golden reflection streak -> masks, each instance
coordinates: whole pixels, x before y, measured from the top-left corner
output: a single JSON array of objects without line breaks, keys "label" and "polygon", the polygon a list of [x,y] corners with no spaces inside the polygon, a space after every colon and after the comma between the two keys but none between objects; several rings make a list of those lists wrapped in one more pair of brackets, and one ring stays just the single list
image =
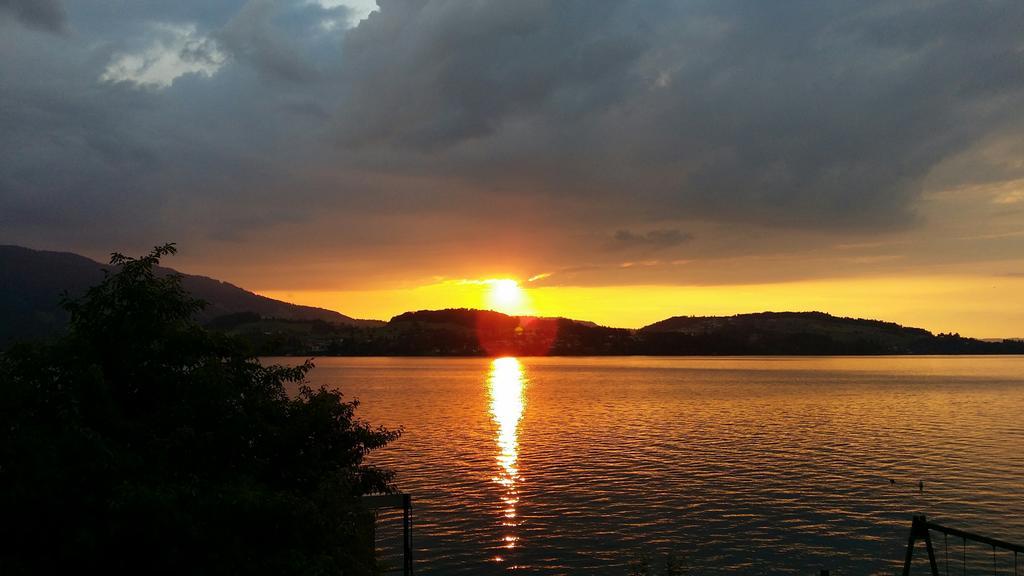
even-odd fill
[{"label": "golden reflection streak", "polygon": [[[518,502],[517,484],[519,480],[518,459],[518,426],[524,411],[526,381],[521,363],[514,357],[505,357],[492,360],[488,380],[491,415],[498,427],[496,440],[498,448],[496,459],[499,466],[499,474],[492,480],[504,487],[502,526],[511,528],[519,525],[516,516],[516,506]],[[502,546],[508,549],[516,548],[518,538],[515,534],[509,533],[504,536]],[[502,557],[496,557],[495,561],[502,561]]]}]

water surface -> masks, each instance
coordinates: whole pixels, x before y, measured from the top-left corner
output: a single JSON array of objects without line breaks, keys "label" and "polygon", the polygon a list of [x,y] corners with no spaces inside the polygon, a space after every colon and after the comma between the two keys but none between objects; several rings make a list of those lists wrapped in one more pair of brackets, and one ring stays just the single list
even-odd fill
[{"label": "water surface", "polygon": [[[1015,542],[1024,542],[1024,357],[662,358],[606,357],[600,358],[444,359],[424,358],[321,358],[311,376],[312,383],[337,388],[363,402],[359,412],[372,423],[404,428],[405,435],[373,460],[398,471],[399,488],[413,494],[417,574],[624,574],[637,553],[647,553],[655,562],[673,550],[698,574],[810,574],[827,567],[834,574],[893,574],[900,566],[912,514],[926,513],[931,520]],[[992,550],[968,545],[968,573],[992,573]],[[961,543],[948,542],[950,573],[961,574]],[[1013,557],[999,554],[996,568],[1013,574]],[[942,566],[948,544],[938,535],[937,550]]]}]

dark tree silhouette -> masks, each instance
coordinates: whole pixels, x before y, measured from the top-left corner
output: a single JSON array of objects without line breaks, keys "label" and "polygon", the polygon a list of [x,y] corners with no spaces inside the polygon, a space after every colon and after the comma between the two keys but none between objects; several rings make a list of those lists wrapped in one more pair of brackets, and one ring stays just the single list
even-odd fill
[{"label": "dark tree silhouette", "polygon": [[[112,254],[112,271],[80,299],[63,303],[71,318],[67,334],[50,343],[15,346],[0,356],[0,567],[1,573],[266,574],[361,574],[375,571],[368,529],[356,501],[361,494],[392,490],[392,473],[366,464],[363,457],[396,438],[399,432],[369,426],[355,417],[356,402],[344,402],[340,393],[304,385],[311,363],[295,367],[263,366],[234,340],[202,329],[192,320],[203,305],[182,289],[180,277],[157,272],[159,259],[176,251],[170,243],[139,259]],[[298,390],[289,396],[286,384]]]}]

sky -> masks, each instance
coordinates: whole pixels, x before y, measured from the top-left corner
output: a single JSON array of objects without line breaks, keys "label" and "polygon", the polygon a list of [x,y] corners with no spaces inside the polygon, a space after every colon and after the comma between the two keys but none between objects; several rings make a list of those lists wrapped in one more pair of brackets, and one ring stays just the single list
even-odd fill
[{"label": "sky", "polygon": [[167,264],[186,272],[212,276],[276,298],[335,309],[350,316],[385,319],[409,309],[492,306],[495,280],[514,280],[523,290],[510,311],[577,318],[633,328],[674,315],[805,309],[874,318],[979,337],[1024,337],[1024,52],[1024,4],[1018,0],[941,1],[564,0],[176,0],[0,0],[0,243],[75,252],[103,260],[112,251],[141,254],[157,243],[176,241],[181,253]]}]

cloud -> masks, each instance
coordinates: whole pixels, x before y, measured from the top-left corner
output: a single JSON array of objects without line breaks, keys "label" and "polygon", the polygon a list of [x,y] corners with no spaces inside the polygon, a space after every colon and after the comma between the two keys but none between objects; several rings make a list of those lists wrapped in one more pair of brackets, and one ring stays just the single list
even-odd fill
[{"label": "cloud", "polygon": [[[391,265],[399,273],[479,278],[475,262],[493,263],[493,274],[554,272],[536,282],[610,281],[624,259],[643,263],[650,252],[686,245],[691,279],[708,259],[809,250],[808,236],[827,246],[856,245],[931,225],[920,212],[939,172],[955,175],[955,186],[1022,181],[1020,144],[1024,82],[1020,61],[1024,4],[1011,0],[976,3],[898,1],[879,6],[856,1],[771,3],[635,0],[412,1],[196,0],[69,4],[0,0],[0,10],[18,22],[0,22],[0,126],[0,222],[4,241],[106,252],[172,239],[210,253],[269,260],[300,254],[318,263],[344,261],[356,273],[369,276]],[[989,213],[979,210],[965,227],[989,231],[987,218],[1003,217],[998,231],[1020,229],[1009,210],[1021,205],[1016,187],[981,198]],[[651,281],[672,282],[682,267],[664,264],[628,270]]]},{"label": "cloud", "polygon": [[[345,7],[348,13],[344,23],[348,27],[358,25],[361,21],[366,19],[370,14],[379,10],[376,0],[316,0],[320,5],[326,8],[336,8],[340,6]],[[337,23],[331,23],[329,27],[337,26]]]},{"label": "cloud", "polygon": [[348,10],[344,6],[332,8],[313,3],[284,12],[280,4],[269,0],[254,0],[246,4],[217,34],[218,39],[236,57],[253,66],[267,77],[294,83],[304,83],[315,79],[317,63],[303,54],[303,48],[289,32],[305,35],[320,35],[331,32],[333,22],[347,18]]},{"label": "cloud", "polygon": [[302,2],[268,4],[257,2],[231,7],[230,2],[132,3],[122,12],[100,3],[79,5],[71,23],[75,33],[56,40],[16,27],[6,27],[0,38],[0,77],[6,78],[0,97],[0,119],[5,127],[0,144],[5,161],[0,167],[0,216],[12,241],[30,243],[44,241],[75,248],[147,245],[155,236],[199,244],[228,239],[242,240],[249,233],[295,222],[330,201],[326,183],[313,184],[318,168],[307,169],[321,142],[323,122],[337,89],[324,74],[338,58],[337,49],[343,29],[329,31],[319,24],[347,13],[345,7],[327,8]]},{"label": "cloud", "polygon": [[7,13],[28,27],[49,32],[58,33],[65,31],[66,27],[66,13],[61,0],[0,0],[0,14]]},{"label": "cloud", "polygon": [[[467,8],[454,3],[394,1],[345,38],[347,88],[339,114],[339,136],[347,151],[374,167],[385,163],[413,172],[454,173],[480,184],[498,180],[545,193],[618,199],[614,209],[797,227],[889,228],[909,225],[922,179],[937,163],[1015,121],[1012,102],[1020,102],[1024,79],[1019,70],[1018,24],[1024,20],[1020,3],[997,2],[980,7],[951,3],[899,3],[878,9],[859,2],[776,4],[643,2],[481,2]],[[626,203],[623,190],[645,190]],[[984,43],[963,30],[984,31]]]},{"label": "cloud", "polygon": [[999,205],[1010,205],[1024,202],[1024,182],[1018,181],[1014,181],[1014,189],[1013,189],[1002,192],[992,199],[992,203]]},{"label": "cloud", "polygon": [[186,74],[199,74],[209,77],[216,73],[225,62],[227,57],[214,41],[197,33],[194,25],[157,24],[152,27],[152,42],[139,53],[121,53],[114,56],[98,79],[105,82],[127,82],[142,87],[166,88],[176,79]]},{"label": "cloud", "polygon": [[645,233],[637,233],[627,230],[618,230],[614,236],[613,248],[618,249],[640,248],[659,249],[674,247],[692,240],[694,235],[673,229],[651,230]]}]

